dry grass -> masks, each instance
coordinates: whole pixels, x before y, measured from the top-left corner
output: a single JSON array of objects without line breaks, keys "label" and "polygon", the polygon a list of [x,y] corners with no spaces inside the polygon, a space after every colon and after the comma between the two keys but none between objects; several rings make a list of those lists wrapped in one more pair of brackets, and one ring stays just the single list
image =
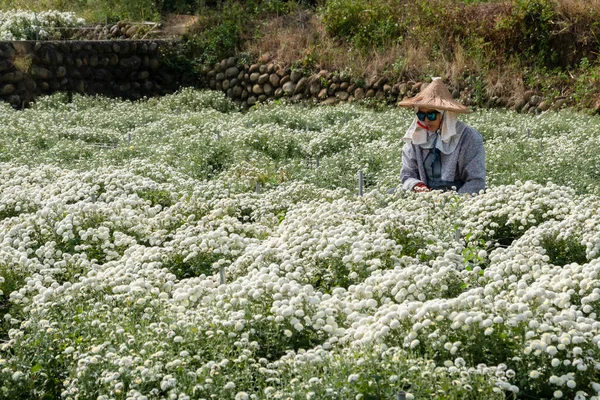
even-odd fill
[{"label": "dry grass", "polygon": [[23,72],[28,73],[32,64],[33,60],[31,55],[30,54],[22,55],[24,54],[17,53],[12,61],[12,62],[16,69]]},{"label": "dry grass", "polygon": [[374,49],[367,52],[363,51],[358,51],[349,47],[344,48],[339,54],[328,63],[326,69],[330,69],[345,70],[353,76],[363,78],[366,80],[373,79],[378,76],[385,75],[391,76],[397,73],[394,66],[399,65],[404,66],[402,47],[398,45],[390,46],[385,52]]},{"label": "dry grass", "polygon": [[165,18],[163,25],[162,33],[169,37],[177,37],[187,33],[199,20],[198,16],[185,15],[177,14],[168,14]]},{"label": "dry grass", "polygon": [[562,15],[566,17],[571,16],[581,16],[598,15],[600,12],[600,0],[559,0],[555,2],[555,10]]},{"label": "dry grass", "polygon": [[313,37],[315,33],[314,21],[317,17],[304,12],[291,15],[287,15],[267,20],[258,30],[262,33],[253,40],[249,41],[245,50],[253,54],[260,54],[269,53],[275,59],[283,64],[290,64],[304,58],[306,54],[313,46]]},{"label": "dry grass", "polygon": [[458,42],[454,47],[453,55],[454,57],[453,61],[449,67],[449,74],[451,78],[463,76],[472,66],[470,60],[465,51],[464,47]]},{"label": "dry grass", "polygon": [[299,61],[315,70],[323,69],[344,71],[356,78],[370,79],[376,76],[387,75],[396,77],[403,76],[409,79],[416,79],[426,71],[436,70],[443,71],[446,63],[442,60],[430,60],[427,55],[431,50],[425,51],[410,41],[405,41],[400,44],[392,43],[383,49],[374,48],[369,50],[353,48],[350,43],[333,38],[326,32],[325,27],[318,15],[305,11],[299,12],[267,21],[260,29],[262,33],[257,39],[248,42],[244,50],[256,55],[269,53],[276,62],[285,65],[293,64]]},{"label": "dry grass", "polygon": [[[324,24],[316,13],[301,10],[289,15],[266,21],[259,38],[248,42],[248,50],[255,54],[269,52],[278,63],[289,65],[299,62],[316,70],[322,69],[344,71],[356,78],[370,79],[376,76],[385,75],[397,81],[422,80],[432,76],[441,76],[449,82],[457,84],[470,75],[479,75],[484,83],[486,96],[502,98],[506,101],[515,102],[522,98],[526,88],[522,66],[513,57],[511,43],[516,33],[507,28],[499,28],[513,13],[514,1],[503,1],[468,4],[438,0],[437,5],[444,4],[445,8],[441,8],[443,24],[433,29],[425,29],[420,25],[415,32],[428,35],[425,39],[418,35],[408,35],[402,41],[390,43],[382,49],[354,49],[350,42],[332,38],[326,31]],[[563,27],[573,33],[573,37],[592,44],[594,33],[589,29],[600,17],[600,0],[554,0],[554,9],[560,19],[555,26],[559,31]],[[462,30],[452,28],[458,24],[463,24]]]},{"label": "dry grass", "polygon": [[506,65],[501,67],[490,69],[484,77],[486,90],[486,94],[488,98],[497,97],[499,98],[504,97],[509,103],[513,103],[523,98],[525,90],[525,86],[520,72],[513,65]]}]

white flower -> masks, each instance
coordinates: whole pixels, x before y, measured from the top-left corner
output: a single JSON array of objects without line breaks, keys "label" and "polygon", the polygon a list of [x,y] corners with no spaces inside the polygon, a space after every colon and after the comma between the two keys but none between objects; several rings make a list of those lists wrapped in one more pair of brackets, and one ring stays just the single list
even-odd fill
[{"label": "white flower", "polygon": [[529,377],[533,379],[537,379],[540,375],[540,373],[536,370],[532,370],[531,372],[530,370]]},{"label": "white flower", "polygon": [[561,365],[561,361],[559,359],[555,358],[554,357],[551,361],[551,363],[552,367],[556,367],[555,368]]},{"label": "white flower", "polygon": [[[255,387],[269,398],[285,397],[287,389],[301,396],[342,395],[330,387],[336,375],[315,374],[310,384],[324,386],[310,393],[300,378],[329,365],[369,373],[376,354],[379,367],[419,375],[435,392],[439,376],[457,378],[448,395],[470,390],[472,373],[483,390],[519,391],[511,382],[516,375],[506,364],[470,366],[473,336],[506,346],[507,363],[527,363],[530,381],[550,374],[549,383],[560,387],[572,381],[579,388],[594,387],[591,380],[600,363],[595,357],[600,330],[594,308],[600,297],[598,281],[600,234],[596,190],[581,177],[572,177],[573,184],[596,195],[580,195],[570,188],[531,182],[503,184],[516,178],[498,168],[509,144],[531,145],[513,126],[536,128],[556,150],[543,160],[545,174],[566,179],[562,165],[571,160],[595,160],[580,154],[598,147],[589,138],[593,120],[564,132],[570,117],[511,115],[511,124],[496,123],[498,116],[491,110],[468,116],[485,128],[490,189],[470,198],[448,193],[384,195],[386,185],[396,184],[402,147],[395,130],[410,117],[395,109],[380,115],[353,105],[333,109],[266,107],[246,113],[224,113],[214,108],[234,106],[223,95],[185,89],[175,95],[134,103],[78,97],[67,103],[53,96],[42,98],[25,114],[2,108],[8,161],[0,169],[0,213],[10,216],[0,220],[0,263],[22,278],[6,297],[20,314],[7,317],[0,367],[10,377],[23,354],[39,339],[61,338],[49,357],[65,348],[62,359],[74,373],[63,384],[63,397],[77,397],[85,387],[120,387],[123,372],[132,372],[131,398],[143,398],[136,390],[147,382],[161,382],[148,397],[194,397],[220,390],[214,386],[233,382],[232,395],[255,372],[267,388]],[[355,186],[346,169],[362,168],[374,154],[383,168],[372,175],[373,191],[360,199],[347,189],[321,189],[336,185]],[[456,354],[440,366],[409,354],[415,345],[428,354]],[[578,260],[558,266],[552,247],[575,249]],[[95,142],[119,143],[119,147],[95,151],[92,165],[81,158]],[[322,168],[303,166],[300,157],[320,155]],[[123,142],[129,132],[139,154],[132,161]],[[202,354],[212,354],[218,348],[232,360],[200,360]],[[253,353],[283,354],[277,361],[255,360]],[[535,177],[540,165],[518,167],[526,175]],[[215,162],[221,170],[203,174],[203,165]],[[66,328],[74,326],[86,333],[74,338]],[[351,123],[337,125],[340,116],[351,116]],[[298,336],[292,352],[285,338]],[[256,194],[256,181],[278,182],[262,186]],[[232,157],[229,161],[220,158],[219,151]],[[89,381],[92,364],[97,377]],[[581,170],[597,170],[591,163]]]}]

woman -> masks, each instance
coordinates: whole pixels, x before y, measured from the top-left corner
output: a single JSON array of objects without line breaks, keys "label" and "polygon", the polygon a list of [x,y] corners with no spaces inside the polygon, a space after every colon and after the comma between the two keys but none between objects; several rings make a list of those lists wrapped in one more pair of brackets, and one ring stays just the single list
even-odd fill
[{"label": "woman", "polygon": [[397,105],[416,109],[416,117],[403,138],[407,142],[403,149],[402,169],[401,174],[403,189],[416,191],[447,190],[454,188],[460,193],[474,194],[484,190],[486,181],[485,154],[481,134],[471,127],[458,120],[458,114],[470,112],[466,107],[454,100],[451,94],[440,78],[433,78],[432,82],[415,97],[403,100]]}]

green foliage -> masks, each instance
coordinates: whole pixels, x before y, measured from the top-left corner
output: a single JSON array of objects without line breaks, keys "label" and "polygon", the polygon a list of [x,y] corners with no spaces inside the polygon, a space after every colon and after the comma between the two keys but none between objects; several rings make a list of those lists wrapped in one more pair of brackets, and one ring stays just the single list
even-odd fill
[{"label": "green foliage", "polygon": [[406,67],[406,60],[403,58],[398,58],[394,63],[392,67],[392,72],[395,76],[400,77],[402,77],[402,75]]},{"label": "green foliage", "polygon": [[578,108],[589,108],[593,106],[593,102],[597,99],[596,95],[598,86],[600,88],[600,66],[596,61],[592,62],[587,57],[583,57],[580,62],[578,68],[575,72],[576,76],[573,87],[573,98]]},{"label": "green foliage", "polygon": [[[245,2],[237,0],[223,0],[221,1],[202,1],[197,3],[198,23],[188,33],[183,36],[181,43],[165,52],[162,57],[166,63],[181,71],[198,72],[202,65],[210,65],[232,56],[242,49],[242,38],[256,37],[258,27],[267,18],[274,15],[280,15],[289,13],[297,9],[300,3],[295,1],[273,0],[254,0]],[[254,57],[246,52],[242,52],[243,58],[242,62],[247,63],[253,61]],[[309,55],[301,63],[313,66],[314,62]]]},{"label": "green foliage", "polygon": [[240,17],[259,14],[285,14],[293,11],[300,6],[309,7],[313,5],[310,0],[291,1],[281,0],[252,0],[247,2],[236,0],[132,0],[128,1],[106,0],[96,0],[92,1],[80,0],[75,1],[55,0],[0,0],[0,9],[25,9],[39,12],[48,10],[73,11],[93,22],[114,22],[125,19],[134,20],[159,20],[161,15],[168,13],[190,14],[195,12],[199,14],[210,13],[214,15],[221,14],[221,21],[228,20],[227,15],[236,10],[241,10]]},{"label": "green foliage", "polygon": [[295,9],[296,5],[296,1],[276,0],[249,0],[245,2],[247,7],[248,11],[254,14],[274,13],[277,14],[286,14]]},{"label": "green foliage", "polygon": [[469,86],[468,86],[471,90],[471,98],[474,104],[481,106],[483,105],[487,97],[486,92],[485,82],[480,75],[469,75],[466,80]]},{"label": "green foliage", "polygon": [[17,312],[18,314],[18,307],[10,303],[9,297],[10,293],[21,288],[25,281],[25,274],[13,265],[0,265],[0,341],[6,340],[8,331],[10,327],[8,321],[5,322],[5,315],[10,314],[13,318]]},{"label": "green foliage", "polygon": [[[309,349],[321,344],[323,341],[322,335],[319,335],[314,329],[306,328],[300,332],[289,337],[281,336],[281,327],[276,327],[275,324],[262,324],[254,330],[251,339],[259,344],[259,349],[257,352],[257,357],[263,357],[270,361],[279,360],[283,355],[292,350],[297,351],[300,349]],[[294,329],[291,325],[289,328]]]},{"label": "green foliage", "polygon": [[152,207],[158,204],[162,206],[163,208],[171,206],[173,204],[173,200],[170,193],[168,191],[159,189],[152,189],[148,188],[148,189],[138,191],[137,194],[140,197],[150,202]]},{"label": "green foliage", "polygon": [[26,204],[14,204],[8,207],[4,207],[0,212],[0,220],[8,218],[15,217],[24,213],[33,212],[37,208],[33,205],[24,203]]},{"label": "green foliage", "polygon": [[237,54],[238,62],[240,64],[250,64],[254,62],[254,56],[249,52],[241,52]]},{"label": "green foliage", "polygon": [[179,42],[175,43],[171,46],[162,46],[160,56],[161,63],[176,71],[198,73],[204,64],[212,65],[219,61],[235,54],[239,47],[240,41],[239,35],[240,31],[239,26],[232,22],[228,21],[198,34],[188,34]]},{"label": "green foliage", "polygon": [[336,37],[341,37],[350,38],[355,34],[361,23],[361,13],[363,13],[365,9],[365,2],[358,0],[334,0],[327,2],[325,7],[322,11],[325,25],[329,34]]},{"label": "green foliage", "polygon": [[570,263],[574,263],[583,264],[587,262],[586,247],[580,243],[580,239],[575,236],[570,236],[566,238],[546,237],[542,240],[541,245],[546,251],[546,255],[550,258],[549,262],[556,265],[563,266]]},{"label": "green foliage", "polygon": [[417,257],[426,246],[427,243],[425,239],[414,233],[405,228],[392,227],[385,233],[398,244],[402,246],[402,254],[411,257]]},{"label": "green foliage", "polygon": [[[478,1],[470,1],[465,4],[452,3],[442,0],[421,0],[414,2],[375,0],[332,0],[320,9],[327,32],[332,36],[344,39],[359,49],[369,49],[380,46],[386,47],[393,43],[408,40],[431,58],[452,57],[453,46],[458,42],[483,64],[496,63],[498,56],[507,57],[516,54],[535,64],[549,65],[556,61],[556,52],[551,46],[550,36],[555,32],[557,16],[553,3],[548,0],[519,0],[508,5],[488,7],[500,21],[494,26],[478,19],[486,17],[484,8],[480,6]],[[401,64],[393,66],[396,72],[404,70],[405,66]],[[476,19],[464,19],[465,11],[469,11],[469,15]]]},{"label": "green foliage", "polygon": [[550,37],[553,31],[557,15],[552,2],[548,0],[518,0],[513,3],[512,13],[499,21],[496,26],[496,30],[502,34],[497,37],[505,54],[518,53],[520,57],[535,65],[552,65],[556,60],[556,51],[550,47]]},{"label": "green foliage", "polygon": [[197,277],[203,275],[211,275],[215,272],[213,269],[213,264],[221,258],[222,255],[210,253],[200,253],[195,257],[188,259],[178,254],[173,256],[163,264],[167,269],[180,279],[193,277]]},{"label": "green foliage", "polygon": [[291,67],[292,70],[300,70],[304,75],[308,76],[316,67],[316,61],[313,55],[312,49],[308,48],[310,49],[306,49],[302,58],[294,63]]},{"label": "green foliage", "polygon": [[[454,70],[461,76],[465,70],[469,74],[481,76],[483,81],[488,71],[496,72],[508,65],[517,65],[517,69],[545,67],[557,74],[564,73],[569,69],[576,68],[582,57],[595,58],[590,52],[597,46],[599,36],[598,11],[593,7],[582,11],[551,0],[521,0],[510,2],[487,2],[475,0],[456,2],[444,0],[419,0],[412,2],[396,0],[333,0],[327,2],[319,10],[328,33],[335,38],[342,39],[348,47],[362,51],[371,51],[376,46],[386,51],[399,42],[406,53],[390,64],[390,72],[397,76],[407,75],[411,79],[422,79],[430,76],[448,73],[448,63],[454,63],[458,47],[464,51]],[[483,104],[488,97],[483,87],[478,87],[474,96],[476,104]],[[597,100],[590,96],[580,95],[589,108]],[[555,87],[552,81],[547,84],[536,84],[537,91]],[[552,98],[565,95],[565,90],[560,89],[558,93],[551,93]],[[413,49],[418,53],[417,58],[407,57]]]},{"label": "green foliage", "polygon": [[327,2],[322,10],[323,18],[327,31],[330,35],[348,40],[360,48],[371,48],[375,46],[381,46],[400,39],[404,32],[404,25],[400,24],[396,14],[397,10],[391,2],[378,1],[370,2],[363,0],[333,0]]},{"label": "green foliage", "polygon": [[201,62],[211,64],[215,63],[235,53],[239,43],[239,33],[240,31],[239,26],[231,22],[226,22],[214,28],[213,28],[200,37],[198,45],[203,48],[203,53],[200,59]]},{"label": "green foliage", "polygon": [[111,17],[118,17],[119,19],[140,20],[155,20],[159,19],[159,13],[160,11],[157,7],[155,0],[133,0],[125,1],[105,0],[101,3],[106,16]]},{"label": "green foliage", "polygon": [[169,12],[173,12],[186,14],[191,12],[195,10],[197,4],[197,0],[155,0],[157,7],[162,13]]}]

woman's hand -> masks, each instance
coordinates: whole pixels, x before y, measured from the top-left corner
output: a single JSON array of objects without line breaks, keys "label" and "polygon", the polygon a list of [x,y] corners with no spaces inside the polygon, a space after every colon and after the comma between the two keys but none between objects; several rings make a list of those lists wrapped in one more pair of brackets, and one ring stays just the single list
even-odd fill
[{"label": "woman's hand", "polygon": [[420,182],[413,187],[413,191],[416,192],[429,192],[430,190],[428,186],[422,182]]}]

